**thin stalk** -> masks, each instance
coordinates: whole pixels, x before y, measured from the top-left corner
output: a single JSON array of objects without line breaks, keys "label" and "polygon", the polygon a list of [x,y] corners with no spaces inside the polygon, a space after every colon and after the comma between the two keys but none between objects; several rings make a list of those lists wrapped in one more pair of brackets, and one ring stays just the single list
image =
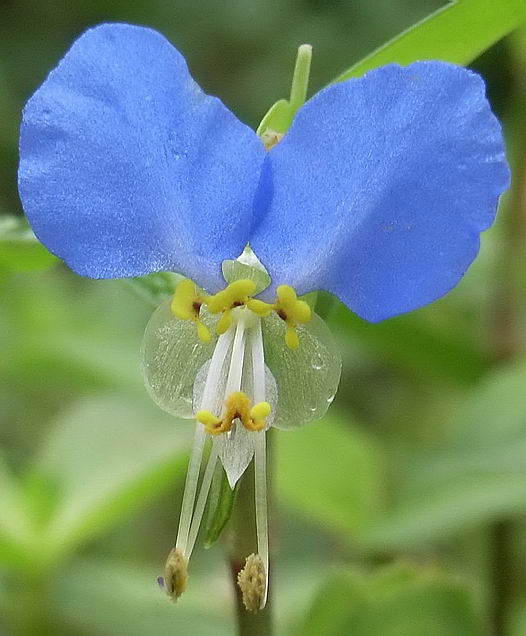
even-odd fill
[{"label": "thin stalk", "polygon": [[[269,565],[267,500],[266,450],[266,430],[256,433],[256,439],[254,463],[255,477],[255,504],[256,526],[258,553],[263,563],[266,576],[266,585],[263,606],[266,602],[268,590]],[[254,403],[265,401],[266,397],[265,384],[265,372],[264,353],[261,326],[261,319],[253,329],[252,342],[253,382],[254,392],[253,399]]]},{"label": "thin stalk", "polygon": [[192,521],[185,553],[186,558],[189,559],[194,548],[200,526],[208,497],[218,457],[218,447],[215,442],[212,447],[201,486]]},{"label": "thin stalk", "polygon": [[229,563],[232,583],[236,598],[236,619],[239,636],[272,636],[273,632],[272,625],[272,609],[271,596],[267,601],[265,608],[257,612],[248,612],[244,606],[240,589],[237,584],[237,578],[238,574],[245,564],[246,557],[253,552],[257,542],[256,527],[254,516],[254,464],[250,465],[241,480],[232,517],[230,522],[231,538],[229,549]]},{"label": "thin stalk", "polygon": [[[205,430],[202,424],[198,422],[195,429],[194,440],[186,478],[176,543],[176,548],[180,549],[182,553],[186,553],[189,532],[192,519],[199,476],[206,436]],[[225,359],[231,344],[234,330],[230,329],[218,339],[209,368],[202,397],[201,408],[215,408],[216,392],[219,385],[219,380]]]},{"label": "thin stalk", "polygon": [[312,45],[304,44],[298,48],[298,50],[293,77],[289,102],[293,113],[294,113],[304,104],[306,99],[310,74],[310,70],[312,55]]}]

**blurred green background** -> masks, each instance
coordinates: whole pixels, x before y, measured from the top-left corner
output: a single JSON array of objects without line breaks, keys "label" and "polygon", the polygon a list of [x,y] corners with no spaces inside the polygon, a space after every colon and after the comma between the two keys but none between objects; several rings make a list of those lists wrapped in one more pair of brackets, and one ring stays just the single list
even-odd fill
[{"label": "blurred green background", "polygon": [[[504,200],[497,224],[484,236],[481,256],[455,291],[426,309],[376,325],[365,324],[340,306],[328,318],[344,357],[342,385],[327,418],[301,431],[273,433],[275,452],[273,528],[274,571],[273,592],[279,635],[408,636],[526,635],[526,290],[524,249],[526,241],[526,33],[516,32],[483,55],[473,66],[485,76],[492,104],[504,123],[515,173],[514,188]],[[189,589],[176,607],[170,604],[155,585],[175,534],[192,426],[167,417],[148,400],[139,373],[139,349],[144,327],[153,309],[121,282],[83,280],[59,264],[47,267],[24,241],[0,243],[0,635],[142,636],[155,633],[221,636],[235,633],[232,593],[220,546],[195,552]],[[0,231],[7,215],[22,214],[16,190],[17,142],[21,107],[76,37],[90,25],[109,20],[149,25],[163,32],[186,56],[195,78],[254,128],[273,101],[288,94],[296,46],[307,41],[314,46],[312,93],[376,46],[443,4],[435,0],[346,0],[104,1],[80,2],[2,0],[0,14]]]}]

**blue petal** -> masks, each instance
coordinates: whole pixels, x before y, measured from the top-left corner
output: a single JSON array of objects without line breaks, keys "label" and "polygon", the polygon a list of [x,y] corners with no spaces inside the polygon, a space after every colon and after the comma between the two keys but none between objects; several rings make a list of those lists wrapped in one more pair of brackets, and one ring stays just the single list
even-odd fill
[{"label": "blue petal", "polygon": [[436,299],[456,285],[479,250],[479,233],[493,222],[499,195],[510,185],[500,126],[486,102],[482,78],[467,70],[441,62],[419,62],[404,68],[392,65],[323,90],[300,110],[288,134],[269,154],[265,162],[256,206],[258,219],[250,243],[272,277],[274,286],[286,282],[302,293],[317,289],[330,290],[361,317],[373,322],[415,309]]},{"label": "blue petal", "polygon": [[84,33],[26,106],[21,130],[19,188],[25,211],[38,238],[79,274],[102,279],[135,276],[159,270],[173,270],[185,274],[212,291],[222,285],[220,262],[226,258],[235,258],[245,247],[252,220],[252,206],[265,150],[254,132],[237,120],[219,100],[205,95],[191,78],[184,59],[157,31],[123,24],[107,24]]}]

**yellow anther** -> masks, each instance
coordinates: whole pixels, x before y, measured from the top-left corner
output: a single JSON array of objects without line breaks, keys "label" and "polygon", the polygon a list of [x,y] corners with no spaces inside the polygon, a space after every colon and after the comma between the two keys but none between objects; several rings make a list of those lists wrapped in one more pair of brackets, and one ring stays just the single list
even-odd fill
[{"label": "yellow anther", "polygon": [[197,319],[199,314],[199,310],[202,302],[195,284],[192,280],[185,278],[178,283],[171,304],[171,310],[174,315],[183,320]]},{"label": "yellow anther", "polygon": [[211,341],[211,335],[208,329],[200,319],[200,310],[205,298],[200,295],[199,291],[195,283],[191,280],[186,278],[180,281],[176,288],[170,307],[173,314],[181,320],[191,320],[195,322],[199,339],[205,343]]},{"label": "yellow anther", "polygon": [[292,316],[296,322],[303,324],[309,322],[312,316],[312,312],[310,307],[306,301],[301,300],[297,300],[295,304],[293,309]]},{"label": "yellow anther", "polygon": [[204,410],[200,410],[196,415],[196,420],[203,424],[206,430],[209,434],[216,435],[227,431],[231,429],[232,423],[230,425],[214,415],[210,411]]},{"label": "yellow anther", "polygon": [[267,402],[259,402],[251,408],[250,412],[250,416],[255,419],[263,419],[269,416],[271,409],[271,405]]},{"label": "yellow anther", "polygon": [[223,290],[207,298],[205,301],[211,313],[216,314],[227,310],[237,306],[245,305],[250,297],[256,290],[256,285],[254,281],[250,279],[240,279],[230,284]]},{"label": "yellow anther", "polygon": [[250,430],[257,431],[265,429],[266,425],[266,418],[270,415],[271,409],[271,405],[267,402],[259,402],[250,409],[250,425],[244,422],[245,427]]},{"label": "yellow anther", "polygon": [[312,313],[308,304],[304,301],[298,299],[295,290],[291,287],[287,285],[281,285],[276,289],[277,295],[276,310],[278,314],[287,324],[287,328],[285,336],[285,342],[290,349],[296,349],[299,345],[299,338],[296,330],[296,326],[307,322],[312,318]]},{"label": "yellow anther", "polygon": [[220,418],[214,415],[208,410],[200,410],[196,415],[196,419],[205,426],[206,431],[210,434],[217,435],[231,430],[236,419],[239,419],[246,429],[252,431],[257,431],[265,429],[266,425],[266,419],[269,415],[271,411],[271,407],[269,403],[265,402],[258,403],[252,407],[250,400],[245,393],[238,391],[230,394],[225,401],[225,408],[223,416]]},{"label": "yellow anther", "polygon": [[299,338],[295,327],[288,326],[286,331],[285,338],[285,342],[288,348],[293,349],[297,349],[299,346]]},{"label": "yellow anther", "polygon": [[265,317],[269,315],[275,309],[275,305],[267,303],[258,299],[254,299],[250,298],[246,304],[249,309],[256,314],[261,317]]},{"label": "yellow anther", "polygon": [[281,285],[277,287],[276,293],[278,302],[283,308],[292,307],[297,300],[297,296],[295,290],[291,286],[287,285]]},{"label": "yellow anther", "polygon": [[231,310],[227,309],[222,315],[216,326],[216,332],[219,334],[223,334],[229,329],[231,325],[233,320]]}]

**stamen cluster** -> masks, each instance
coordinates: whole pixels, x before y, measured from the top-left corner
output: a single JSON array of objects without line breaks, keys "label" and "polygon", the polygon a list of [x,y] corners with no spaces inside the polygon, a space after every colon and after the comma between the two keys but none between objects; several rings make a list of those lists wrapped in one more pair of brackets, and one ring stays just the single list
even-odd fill
[{"label": "stamen cluster", "polygon": [[216,326],[216,331],[219,335],[225,333],[233,323],[232,311],[236,308],[245,306],[256,315],[263,318],[275,311],[286,324],[285,342],[290,349],[296,349],[299,345],[299,340],[296,329],[299,324],[304,324],[310,321],[312,313],[308,303],[298,298],[294,289],[288,285],[277,286],[275,303],[269,303],[253,297],[257,287],[255,282],[250,279],[240,279],[231,283],[224,289],[213,295],[205,295],[192,280],[185,278],[177,286],[171,305],[171,309],[174,315],[183,320],[190,320],[195,321],[199,338],[204,342],[210,341],[211,337],[210,333],[200,318],[201,307],[205,304],[211,314],[222,314]]}]

